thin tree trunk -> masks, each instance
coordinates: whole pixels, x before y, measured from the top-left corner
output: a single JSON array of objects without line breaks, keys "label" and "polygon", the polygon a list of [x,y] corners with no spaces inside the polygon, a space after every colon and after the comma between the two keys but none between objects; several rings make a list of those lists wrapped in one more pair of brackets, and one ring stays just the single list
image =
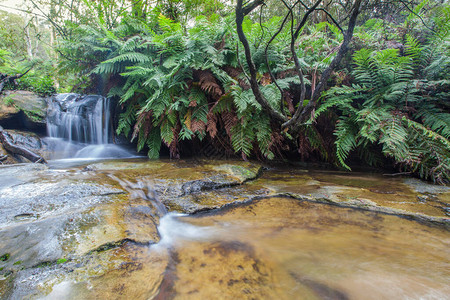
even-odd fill
[{"label": "thin tree trunk", "polygon": [[251,88],[256,100],[269,115],[271,118],[280,123],[283,123],[287,121],[287,118],[279,112],[274,109],[264,97],[261,92],[257,80],[257,73],[256,68],[252,59],[251,53],[248,41],[243,31],[242,24],[245,16],[260,5],[263,4],[263,0],[255,0],[243,7],[243,0],[238,0],[236,7],[236,21],[238,37],[244,48],[245,55],[247,64],[248,64],[250,75],[250,82]]}]

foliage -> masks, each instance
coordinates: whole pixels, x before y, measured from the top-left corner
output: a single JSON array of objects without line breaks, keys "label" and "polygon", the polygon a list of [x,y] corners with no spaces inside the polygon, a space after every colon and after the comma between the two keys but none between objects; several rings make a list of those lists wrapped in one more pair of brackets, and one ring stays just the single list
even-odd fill
[{"label": "foliage", "polygon": [[[132,140],[136,140],[138,151],[147,148],[149,157],[158,157],[162,143],[168,147],[173,157],[179,156],[179,143],[186,140],[197,139],[201,141],[206,137],[213,139],[217,137],[217,130],[223,130],[228,136],[230,145],[235,152],[239,153],[245,158],[256,152],[267,158],[273,158],[272,130],[270,120],[255,99],[240,68],[240,54],[236,49],[236,37],[230,20],[217,18],[212,23],[203,17],[197,18],[195,25],[186,33],[181,25],[159,14],[157,30],[148,27],[145,23],[126,20],[117,28],[113,30],[84,27],[78,29],[90,32],[89,36],[81,34],[77,44],[70,45],[71,49],[66,49],[68,53],[75,49],[83,49],[87,61],[102,60],[93,69],[93,73],[103,76],[115,77],[120,76],[122,83],[111,89],[108,96],[118,96],[125,110],[121,115],[117,131],[130,136]],[[281,95],[273,83],[267,82],[268,75],[265,63],[261,60],[258,65],[263,86],[263,91],[276,107]],[[283,49],[272,47],[270,54],[270,62],[274,68],[283,63],[289,66],[288,53]],[[259,25],[248,21],[246,30],[250,33],[254,32],[255,49],[264,49],[265,45],[257,41]],[[299,79],[285,75],[280,84],[286,90]],[[269,22],[279,22],[279,18]]]},{"label": "foliage", "polygon": [[14,75],[27,73],[23,77],[16,79],[14,84],[7,84],[4,89],[17,90],[26,90],[35,92],[41,95],[49,95],[54,94],[56,90],[53,79],[50,75],[53,69],[52,65],[47,64],[38,59],[30,61],[17,62],[17,61],[10,58],[9,55],[5,55],[3,60],[3,64],[0,65],[0,73],[7,75]]},{"label": "foliage", "polygon": [[[0,13],[0,72],[7,75],[21,74],[33,67],[25,76],[17,80],[18,87],[46,94],[55,92],[55,84],[59,91],[70,91],[103,93],[119,99],[120,109],[117,131],[135,142],[138,150],[147,151],[149,157],[155,158],[167,147],[172,157],[179,157],[183,150],[183,145],[212,144],[227,153],[231,151],[243,158],[271,159],[295,153],[305,160],[313,153],[315,158],[336,162],[347,169],[353,155],[374,166],[387,157],[394,160],[401,168],[438,182],[449,181],[449,81],[450,63],[449,54],[450,5],[433,0],[395,1],[363,1],[360,26],[355,29],[352,42],[353,64],[350,55],[344,57],[328,79],[322,82],[321,77],[342,50],[350,9],[355,1],[323,1],[305,22],[293,44],[293,53],[289,48],[293,31],[302,19],[305,6],[311,6],[313,2],[268,0],[243,19],[242,28],[248,40],[252,59],[255,65],[258,90],[267,101],[269,109],[252,92],[248,74],[254,78],[246,59],[245,52],[236,33],[236,25],[229,1],[213,0],[139,0],[27,0],[28,4],[46,17],[48,22],[35,18]],[[316,112],[316,122],[303,122],[312,115],[308,112],[301,116],[302,126],[293,130],[283,130],[270,114],[270,108],[288,120],[295,120],[295,111],[315,103],[320,93],[313,93],[317,85],[327,89]],[[293,17],[288,17],[286,5],[294,5]],[[336,149],[332,156],[333,129]],[[299,67],[293,62],[297,55]],[[244,1],[247,5],[259,1]]]},{"label": "foliage", "polygon": [[355,67],[352,73],[357,83],[350,86],[334,87],[325,93],[325,100],[315,114],[318,115],[334,106],[341,115],[336,126],[336,157],[339,163],[346,168],[351,169],[345,162],[354,149],[368,163],[375,164],[380,160],[377,156],[379,149],[385,156],[393,158],[403,169],[416,173],[421,177],[441,183],[448,182],[450,178],[450,113],[448,113],[449,83],[448,39],[440,41],[438,48],[436,44],[422,45],[411,36],[407,36],[405,56],[401,56],[396,48],[377,51],[362,49],[353,56]]}]

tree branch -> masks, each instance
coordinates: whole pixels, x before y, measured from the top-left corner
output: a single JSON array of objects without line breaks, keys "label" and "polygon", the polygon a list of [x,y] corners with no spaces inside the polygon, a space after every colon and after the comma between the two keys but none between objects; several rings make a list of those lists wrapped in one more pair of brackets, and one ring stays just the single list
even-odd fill
[{"label": "tree branch", "polygon": [[[323,0],[317,0],[313,6],[309,8],[303,17],[301,21],[293,34],[291,29],[291,40],[290,49],[300,81],[301,89],[300,96],[297,109],[291,119],[283,124],[283,128],[290,126],[295,123],[303,109],[303,103],[305,99],[306,93],[306,88],[304,80],[304,77],[296,51],[295,46],[295,42],[297,39],[302,28],[304,27],[309,16],[317,7],[321,2]],[[285,6],[290,10],[292,15],[292,8],[288,6]],[[292,29],[293,23],[293,17],[292,20],[291,27]],[[284,1],[282,2],[286,5]]]},{"label": "tree branch", "polygon": [[46,163],[45,159],[37,154],[24,147],[16,145],[10,135],[0,127],[0,141],[3,145],[3,146],[7,151],[11,153],[20,155],[33,162],[34,163]]},{"label": "tree branch", "polygon": [[12,76],[7,76],[0,80],[0,92],[2,92],[5,85],[9,82],[13,82],[13,81],[22,77],[28,73],[33,67],[33,66],[30,68],[25,72],[21,74],[17,74]]},{"label": "tree branch", "polygon": [[250,3],[242,7],[242,1],[239,2],[241,2],[242,12],[244,16],[248,15],[249,13],[259,6],[263,4],[264,4],[264,0],[255,0]]},{"label": "tree branch", "polygon": [[[245,7],[248,9],[244,9],[242,5],[244,0],[237,0],[236,9],[236,23],[238,36],[240,41],[243,45],[247,64],[248,64],[250,75],[250,84],[254,95],[256,100],[269,115],[273,119],[281,123],[288,121],[286,117],[272,107],[264,97],[261,92],[256,78],[257,76],[257,71],[251,56],[251,53],[248,41],[243,31],[242,25],[245,15],[262,3],[264,1],[256,0]],[[255,5],[256,2],[258,5]]]},{"label": "tree branch", "polygon": [[267,44],[265,48],[265,59],[269,74],[276,87],[277,87],[280,92],[281,96],[280,103],[280,110],[283,114],[284,107],[283,102],[283,91],[280,86],[279,86],[275,77],[270,67],[268,59],[268,49],[270,45],[282,30],[284,26],[290,15],[290,13],[288,13],[285,17],[277,32],[273,35]]},{"label": "tree branch", "polygon": [[[353,32],[356,24],[356,21],[360,11],[360,7],[362,0],[356,0],[354,4],[347,31],[344,35],[344,40],[336,56],[322,74],[318,84],[317,85],[309,102],[305,107],[296,121],[300,123],[298,126],[302,123],[306,122],[306,120],[310,119],[310,115],[315,108],[317,104],[320,94],[324,88],[332,72],[337,66],[340,62],[344,56],[348,49],[348,46],[353,36]],[[285,126],[285,124],[282,125]]]}]

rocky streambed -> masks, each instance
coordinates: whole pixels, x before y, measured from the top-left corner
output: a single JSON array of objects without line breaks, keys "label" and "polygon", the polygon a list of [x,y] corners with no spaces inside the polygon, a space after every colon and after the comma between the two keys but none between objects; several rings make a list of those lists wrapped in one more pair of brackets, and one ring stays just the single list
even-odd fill
[{"label": "rocky streambed", "polygon": [[236,161],[189,160],[174,161],[165,160],[129,159],[91,162],[75,165],[52,162],[48,165],[28,164],[0,166],[0,299],[169,299],[173,298],[188,299],[352,299],[411,298],[444,299],[450,292],[450,247],[449,224],[450,188],[432,185],[410,178],[394,178],[376,174],[323,171],[298,167],[269,167],[256,163]]}]

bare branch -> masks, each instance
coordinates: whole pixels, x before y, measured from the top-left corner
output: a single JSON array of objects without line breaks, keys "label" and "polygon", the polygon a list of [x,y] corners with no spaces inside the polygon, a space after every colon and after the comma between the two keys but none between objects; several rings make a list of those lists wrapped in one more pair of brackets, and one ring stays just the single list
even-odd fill
[{"label": "bare branch", "polygon": [[[251,53],[248,41],[243,31],[242,24],[245,16],[245,12],[242,6],[242,0],[237,0],[236,9],[236,23],[238,36],[240,41],[243,45],[247,64],[249,68],[250,76],[250,84],[254,95],[256,100],[269,115],[272,119],[278,122],[283,123],[287,121],[286,117],[272,107],[264,97],[261,92],[256,78],[257,76],[257,71],[251,56]],[[258,2],[260,5],[264,1],[257,1],[257,0],[252,3]],[[253,9],[257,7],[256,5]]]},{"label": "bare branch", "polygon": [[319,11],[323,11],[332,21],[339,29],[343,35],[344,33],[344,31],[340,25],[328,11],[322,8],[318,8],[317,10]]},{"label": "bare branch", "polygon": [[410,8],[404,1],[400,0],[401,3],[405,6],[408,11],[414,15],[419,18],[424,26],[425,27],[434,33],[436,33],[436,31],[429,27],[427,25],[421,16],[419,15]]},{"label": "bare branch", "polygon": [[[323,0],[317,0],[313,6],[309,8],[303,17],[297,28],[294,33],[292,33],[293,17],[291,25],[291,40],[290,49],[300,81],[301,90],[300,95],[298,106],[294,114],[290,120],[285,123],[287,127],[295,123],[303,109],[303,103],[305,99],[306,93],[306,88],[304,80],[304,76],[302,71],[295,47],[295,42],[297,39],[302,28],[304,27],[309,16],[317,7],[321,2]],[[293,16],[292,7],[287,6],[285,2],[283,1],[286,7],[290,10]]]},{"label": "bare branch", "polygon": [[291,119],[292,123],[288,124],[290,122],[285,123],[282,127],[291,126],[295,121],[299,123],[295,126],[299,126],[303,123],[310,119],[310,115],[315,108],[317,104],[320,94],[324,88],[332,72],[337,66],[340,62],[344,56],[348,49],[348,46],[353,36],[353,32],[356,24],[356,21],[360,11],[360,7],[362,0],[356,0],[354,4],[347,31],[344,35],[344,40],[336,56],[322,74],[320,79],[314,91],[311,99],[308,104],[304,108],[301,113],[298,119],[296,120]]},{"label": "bare branch", "polygon": [[264,4],[264,0],[255,0],[250,3],[242,7],[242,3],[241,5],[242,9],[242,12],[244,16],[247,15],[256,8],[261,5]]},{"label": "bare branch", "polygon": [[268,70],[272,81],[278,89],[279,90],[281,95],[280,104],[280,110],[282,113],[284,109],[283,100],[283,92],[281,88],[278,84],[276,79],[270,67],[268,59],[268,49],[270,45],[282,30],[284,26],[290,15],[290,11],[285,17],[277,32],[273,35],[267,44],[265,48],[265,59]]}]

